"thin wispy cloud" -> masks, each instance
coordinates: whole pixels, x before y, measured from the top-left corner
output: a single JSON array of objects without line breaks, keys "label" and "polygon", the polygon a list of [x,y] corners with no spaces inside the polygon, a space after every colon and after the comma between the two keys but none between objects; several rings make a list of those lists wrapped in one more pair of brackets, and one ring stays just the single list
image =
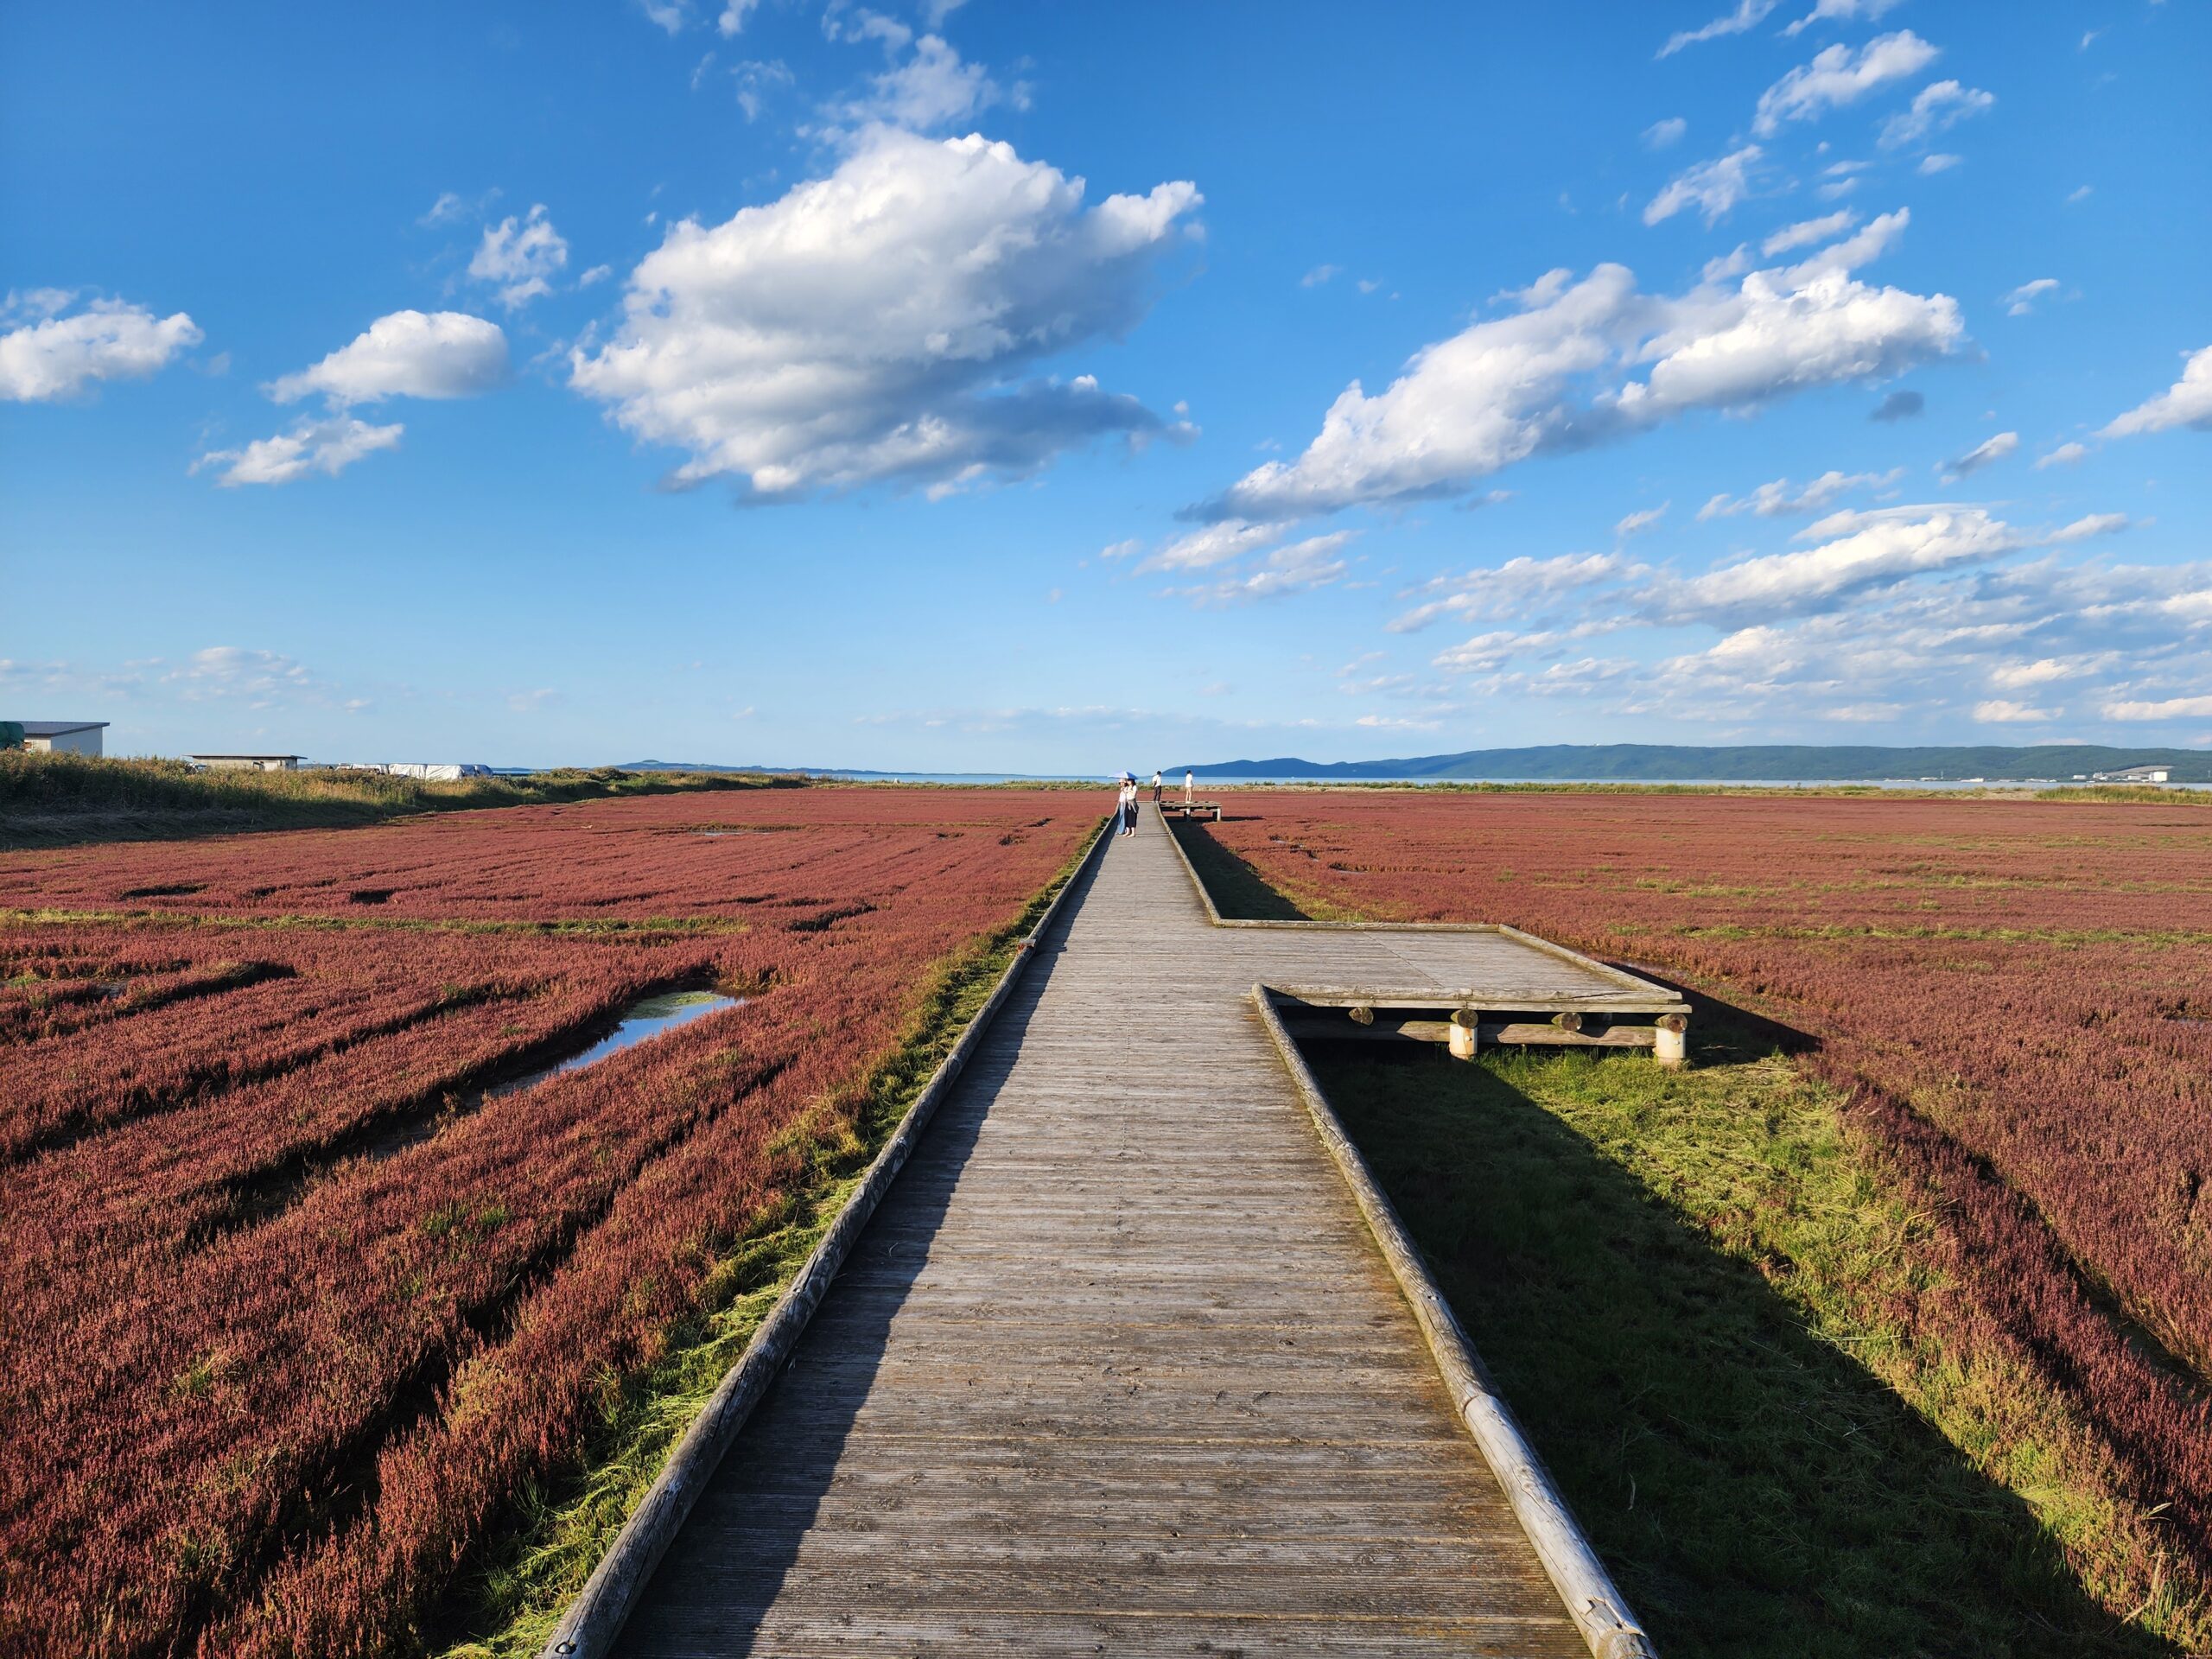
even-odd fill
[{"label": "thin wispy cloud", "polygon": [[1694,207],[1709,226],[1726,215],[1752,191],[1757,171],[1764,154],[1759,145],[1753,144],[1693,167],[1676,175],[1644,207],[1643,223],[1654,226]]},{"label": "thin wispy cloud", "polygon": [[2019,447],[2019,437],[2016,432],[2008,431],[1995,435],[1949,462],[1944,471],[1948,479],[1955,480],[1975,473],[2012,454]]},{"label": "thin wispy cloud", "polygon": [[1656,54],[1662,60],[1690,46],[1746,32],[1759,25],[1774,10],[1777,0],[1740,0],[1734,9],[1695,29],[1678,32],[1669,38]]}]

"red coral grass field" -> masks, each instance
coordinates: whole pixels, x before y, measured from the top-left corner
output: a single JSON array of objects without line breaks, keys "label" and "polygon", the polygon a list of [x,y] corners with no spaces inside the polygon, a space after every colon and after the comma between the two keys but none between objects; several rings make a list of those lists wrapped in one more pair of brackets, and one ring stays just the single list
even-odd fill
[{"label": "red coral grass field", "polygon": [[2212,1568],[2212,804],[2107,804],[2021,799],[1336,791],[1246,794],[1212,834],[1274,887],[1318,914],[1505,922],[1748,1005],[1808,1034],[1808,1065],[1852,1092],[1851,1116],[1891,1170],[1940,1216],[1957,1293],[1940,1315],[1973,1340],[2006,1351],[2072,1401],[2103,1440],[2133,1496]]},{"label": "red coral grass field", "polygon": [[[1020,917],[1096,823],[1090,801],[1070,794],[817,789],[509,809],[357,829],[0,855],[0,1170],[9,1195],[0,1224],[0,1651],[27,1656],[390,1653],[427,1644],[440,1606],[516,1491],[567,1467],[607,1386],[650,1363],[722,1255],[791,1192],[815,1147],[850,1135],[870,1073],[895,1052],[931,976]],[[646,994],[711,986],[740,1001],[582,1068],[498,1090],[588,1044]]]}]

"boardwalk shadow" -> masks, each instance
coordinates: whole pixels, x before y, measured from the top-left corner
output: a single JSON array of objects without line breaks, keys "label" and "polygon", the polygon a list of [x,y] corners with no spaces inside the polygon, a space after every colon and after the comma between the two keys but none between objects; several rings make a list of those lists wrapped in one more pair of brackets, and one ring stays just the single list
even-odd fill
[{"label": "boardwalk shadow", "polygon": [[[2170,1655],[2174,1649],[2125,1627],[2088,1599],[2024,1503],[1983,1475],[1870,1371],[1815,1334],[1765,1275],[1790,1272],[1789,1262],[1733,1254],[1520,1086],[1550,1067],[1580,1068],[1560,1088],[1600,1093],[1608,1068],[1640,1066],[1635,1058],[1380,1064],[1344,1050],[1315,1054],[1319,1075],[1586,1529],[1669,1658],[1748,1654],[1889,1659],[1903,1656]],[[1753,1063],[1776,1051],[1743,1031],[1707,1025],[1705,1063]]]},{"label": "boardwalk shadow", "polygon": [[[823,1623],[837,1623],[836,1590],[819,1578],[802,1585],[801,1547],[818,1526],[837,1534],[869,1533],[905,1503],[906,1478],[919,1471],[910,1463],[895,1471],[846,1466],[852,1432],[874,1388],[895,1320],[925,1269],[962,1171],[972,1154],[1013,1053],[1018,1052],[1057,969],[1068,923],[1104,863],[1098,859],[1079,876],[1054,930],[995,1020],[991,1037],[944,1104],[846,1262],[782,1374],[753,1414],[645,1589],[615,1649],[620,1656],[748,1656],[758,1650],[762,1618],[787,1586]],[[841,1576],[850,1582],[867,1577],[867,1554],[840,1550]],[[825,1510],[842,1478],[846,1487],[833,1515]],[[898,1552],[887,1540],[885,1564]]]},{"label": "boardwalk shadow", "polygon": [[1228,849],[1202,826],[1185,820],[1166,819],[1170,833],[1175,836],[1223,917],[1240,920],[1301,921],[1313,918],[1268,883],[1249,862]]}]

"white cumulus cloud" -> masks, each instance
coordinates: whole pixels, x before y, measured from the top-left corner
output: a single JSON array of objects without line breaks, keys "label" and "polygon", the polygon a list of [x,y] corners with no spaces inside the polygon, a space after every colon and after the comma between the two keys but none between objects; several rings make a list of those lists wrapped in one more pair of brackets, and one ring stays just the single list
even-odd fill
[{"label": "white cumulus cloud", "polygon": [[1676,117],[1662,119],[1643,130],[1642,137],[1646,147],[1655,150],[1670,147],[1680,141],[1687,132],[1688,124],[1686,118]]},{"label": "white cumulus cloud", "polygon": [[2099,435],[2109,437],[2139,435],[2185,426],[2200,430],[2212,430],[2212,346],[2188,356],[2182,378],[2165,391],[2154,396],[2108,423]]},{"label": "white cumulus cloud", "polygon": [[339,405],[375,402],[393,395],[445,400],[477,395],[504,384],[509,372],[507,342],[499,325],[465,313],[444,312],[428,314],[409,308],[379,318],[355,340],[308,368],[270,383],[266,390],[274,401],[288,404],[318,392]]},{"label": "white cumulus cloud", "polygon": [[[1794,268],[1750,272],[1738,286],[1708,283],[1674,298],[1641,294],[1625,267],[1605,264],[1579,282],[1557,270],[1517,296],[1519,312],[1474,323],[1459,334],[1421,349],[1389,387],[1370,397],[1356,381],[1328,409],[1319,434],[1295,461],[1265,463],[1198,512],[1210,517],[1276,521],[1360,505],[1460,493],[1479,479],[1527,458],[1633,432],[1694,409],[1746,409],[1813,387],[1885,379],[1958,350],[1965,334],[1955,301],[1861,283],[1834,257],[1818,254]],[[1905,221],[1902,213],[1879,219],[1843,247],[1859,253],[1885,244]]]},{"label": "white cumulus cloud", "polygon": [[1832,537],[1811,548],[1756,557],[1691,578],[1662,583],[1652,591],[1657,610],[1670,620],[1712,619],[1738,615],[1786,615],[1821,607],[1847,593],[1928,572],[1993,560],[2026,544],[2017,531],[1980,509],[1916,506],[1832,515],[1803,534],[1825,534]]},{"label": "white cumulus cloud", "polygon": [[[2212,658],[2212,563],[2126,565],[2075,553],[2082,538],[2123,527],[2121,514],[2094,515],[2057,530],[2018,529],[1974,508],[1927,505],[1833,515],[1793,538],[1815,544],[1690,576],[1639,564],[1580,570],[1555,584],[1526,583],[1479,611],[1490,627],[1433,659],[1474,695],[1577,699],[1611,716],[1719,722],[1884,721],[1945,716],[2037,723],[2027,711],[2149,721],[2212,715],[2201,664]],[[1713,630],[1712,643],[1662,658],[1570,655],[1573,643],[1633,630],[1669,640],[1684,628]],[[1452,594],[1503,571],[1444,579],[1416,593]],[[2052,693],[2065,683],[2065,710]]]},{"label": "white cumulus cloud", "polygon": [[2037,297],[2055,290],[2061,285],[2056,278],[2044,277],[2031,280],[2017,287],[2002,297],[2009,315],[2018,316],[2031,315]]},{"label": "white cumulus cloud", "polygon": [[1203,199],[1187,181],[1085,205],[1085,183],[977,136],[939,141],[885,127],[866,132],[832,174],[715,226],[684,219],[632,272],[618,333],[571,353],[571,382],[638,437],[689,451],[675,482],[735,475],[763,500],[899,479],[949,489],[985,476],[1030,474],[1062,449],[1100,436],[1145,437],[1166,424],[1132,397],[1102,391],[1091,378],[1019,379],[1038,359],[1131,329],[1148,308],[1158,265]]},{"label": "white cumulus cloud", "polygon": [[2062,711],[2035,707],[2015,700],[1991,699],[1977,702],[1973,709],[1973,718],[1979,723],[2043,723],[2056,718]]},{"label": "white cumulus cloud", "polygon": [[2080,461],[2088,453],[2087,447],[2078,442],[2069,442],[2060,445],[2037,460],[2035,464],[2037,470],[2043,470],[2056,466],[2070,465]]},{"label": "white cumulus cloud", "polygon": [[148,378],[203,340],[202,332],[184,312],[160,319],[145,308],[119,300],[94,300],[73,314],[60,315],[76,298],[63,290],[41,289],[26,296],[10,295],[0,319],[20,323],[0,335],[0,401],[37,402],[71,397],[101,381]]},{"label": "white cumulus cloud", "polygon": [[1762,137],[1772,137],[1786,123],[1815,119],[1831,109],[1850,105],[1880,87],[1918,73],[1938,56],[1937,49],[1908,29],[1875,37],[1855,53],[1843,44],[1830,46],[1769,87],[1759,98],[1752,128]]}]

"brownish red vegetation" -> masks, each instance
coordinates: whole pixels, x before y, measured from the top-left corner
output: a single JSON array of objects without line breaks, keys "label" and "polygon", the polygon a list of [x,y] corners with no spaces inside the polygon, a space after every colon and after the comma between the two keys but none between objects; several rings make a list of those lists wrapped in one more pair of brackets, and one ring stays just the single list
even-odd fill
[{"label": "brownish red vegetation", "polygon": [[1808,1063],[1853,1091],[1853,1114],[1900,1176],[1940,1208],[1959,1294],[1942,1315],[2014,1354],[2081,1405],[2137,1499],[2165,1512],[2202,1565],[2212,1560],[2212,1198],[2203,1192],[2212,1165],[2212,804],[2114,805],[1980,799],[1344,792],[1249,795],[1213,834],[1279,889],[1310,906],[1382,919],[1500,920],[1748,1002],[1816,1039]]},{"label": "brownish red vegetation", "polygon": [[[0,856],[0,1650],[13,1655],[372,1654],[417,1648],[459,1573],[518,1491],[567,1466],[605,1389],[652,1360],[730,1244],[787,1199],[813,1147],[850,1133],[868,1072],[894,1051],[934,965],[1014,919],[1072,854],[1096,815],[1077,796],[823,790],[513,809],[372,829]],[[582,1046],[643,993],[712,983],[747,1000],[582,1069],[506,1093],[484,1088]]]}]

